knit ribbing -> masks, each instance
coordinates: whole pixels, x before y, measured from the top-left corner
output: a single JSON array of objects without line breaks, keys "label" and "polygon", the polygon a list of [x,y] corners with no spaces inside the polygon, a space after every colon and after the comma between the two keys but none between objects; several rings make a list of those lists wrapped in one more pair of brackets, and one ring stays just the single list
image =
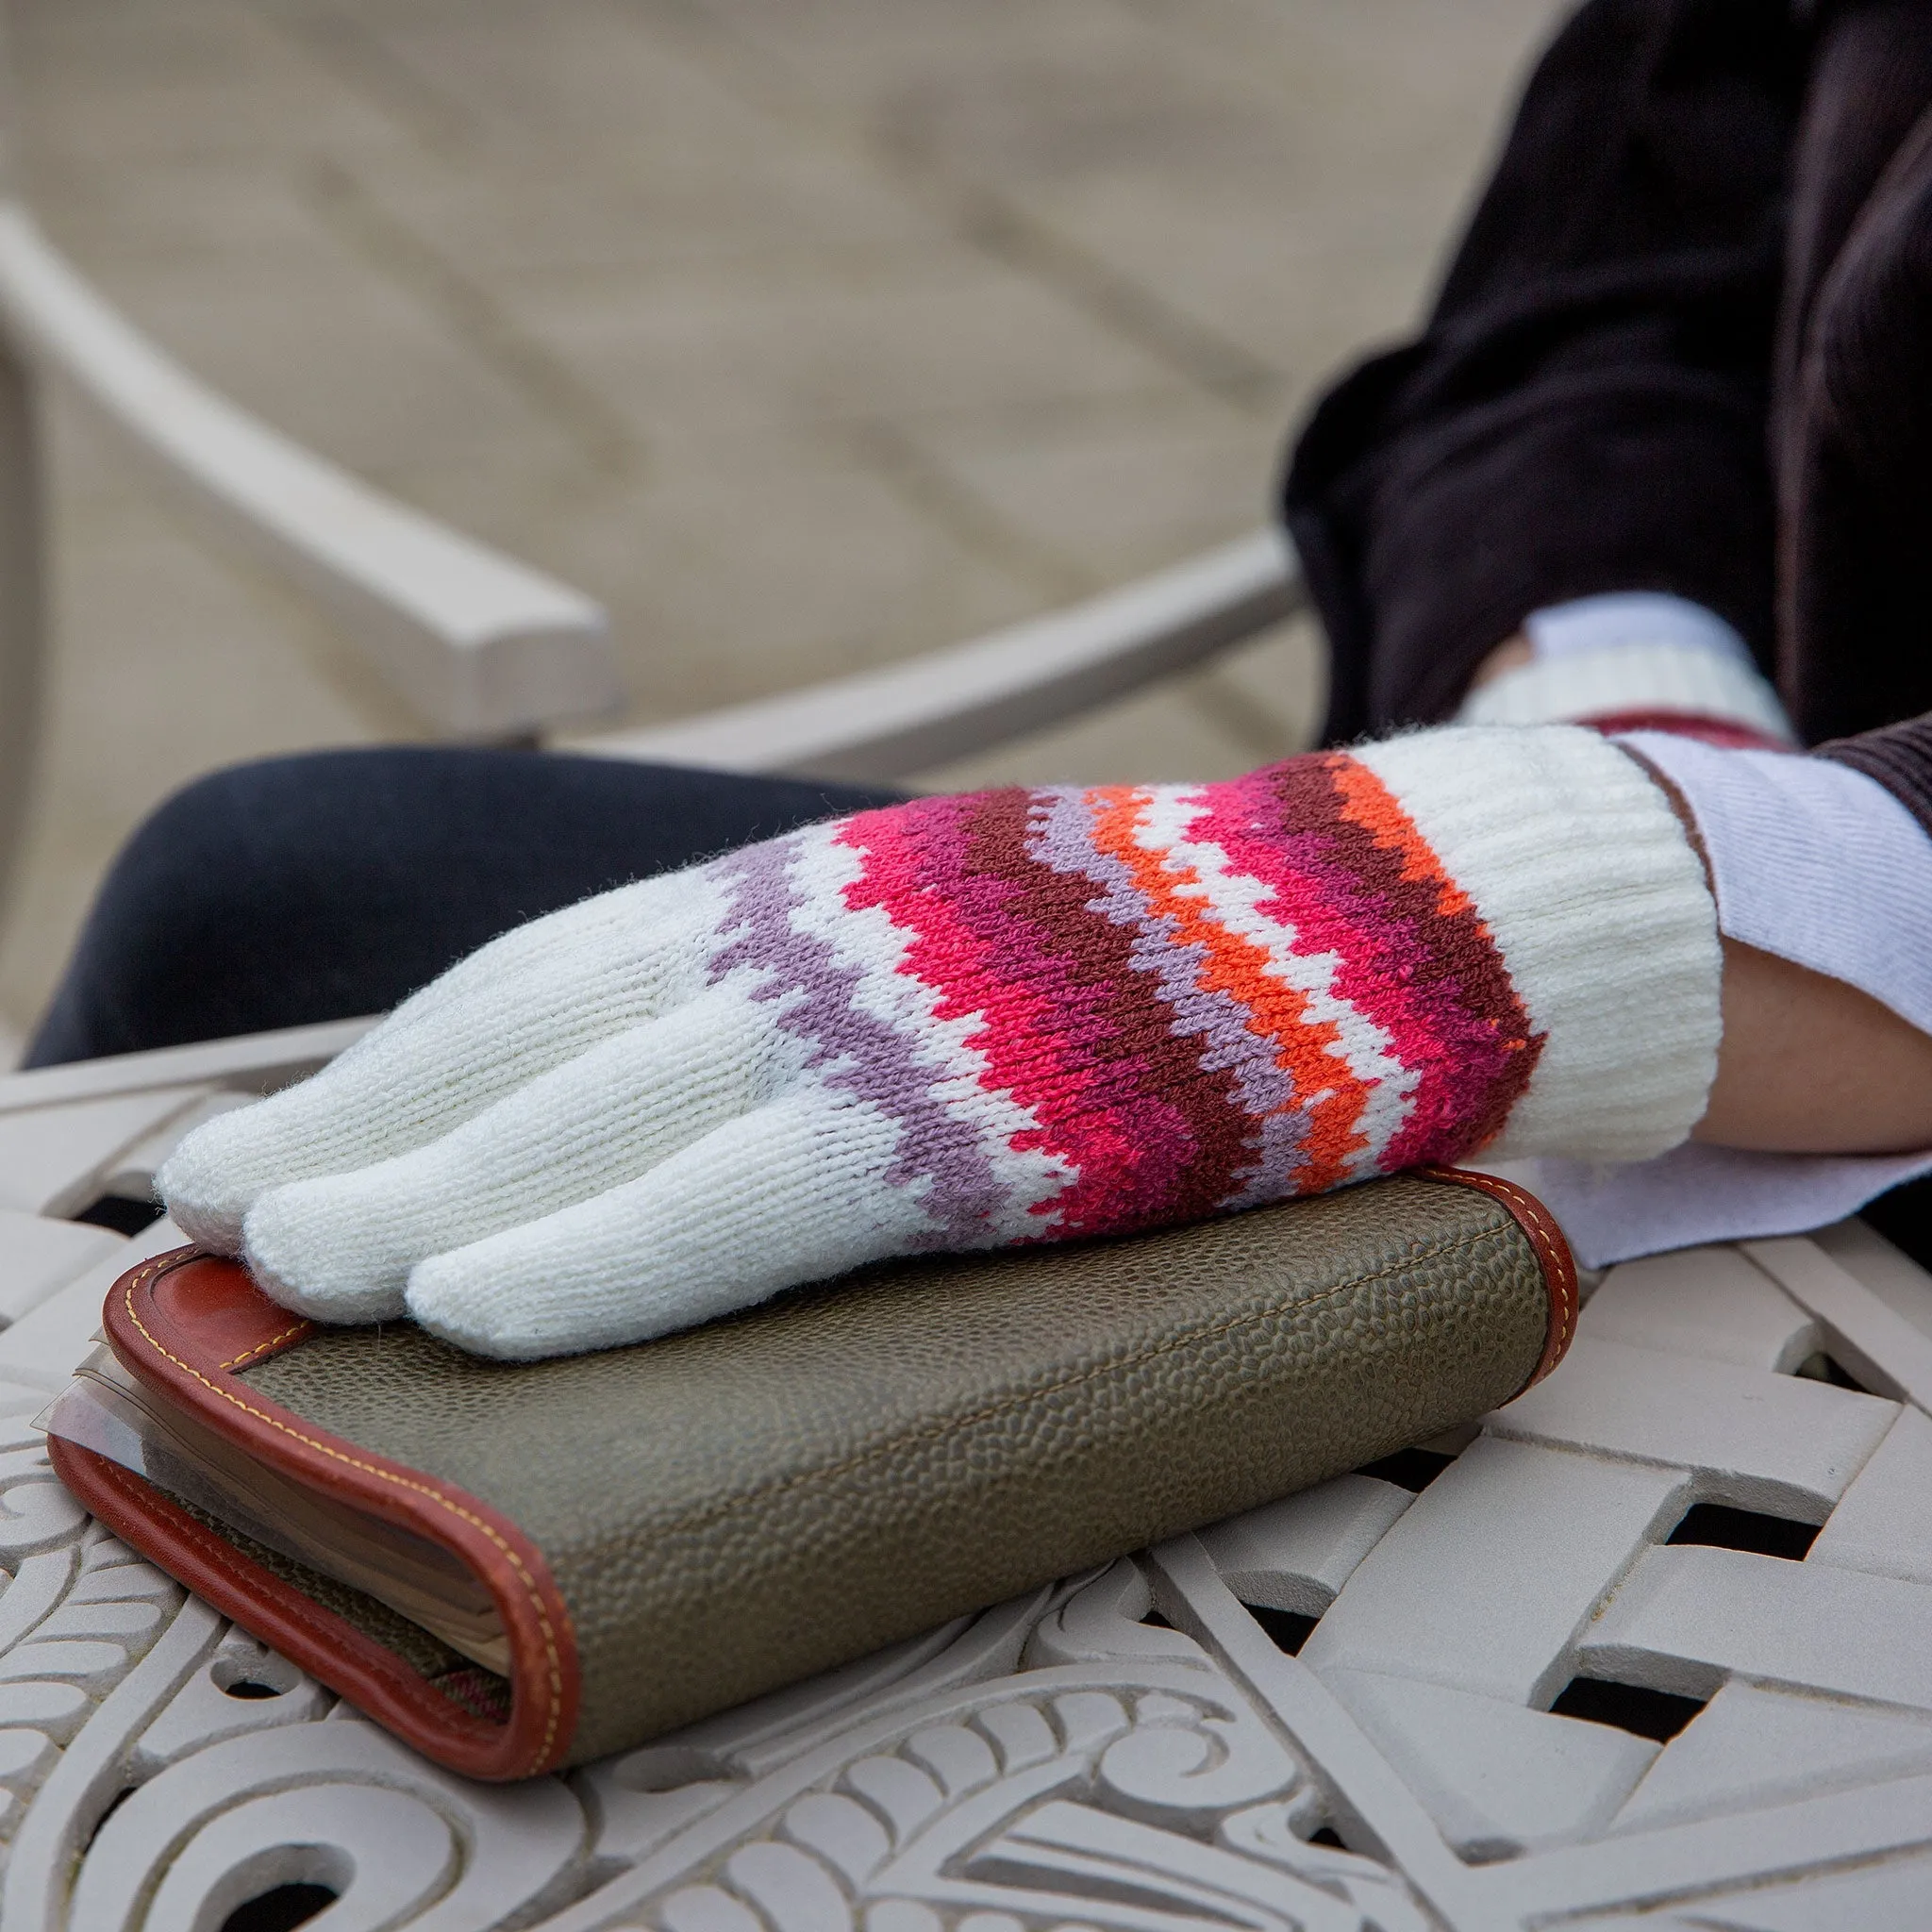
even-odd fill
[{"label": "knit ribbing", "polygon": [[1584,721],[1640,713],[1672,712],[1741,726],[1774,742],[1790,742],[1791,730],[1774,692],[1756,670],[1715,652],[1677,642],[1630,642],[1541,658],[1504,674],[1470,691],[1457,716],[1465,724],[1509,725]]},{"label": "knit ribbing", "polygon": [[[1675,786],[1695,820],[1714,883],[1721,930],[1731,938],[1863,991],[1924,1031],[1932,1031],[1932,841],[1903,802],[1870,778],[1826,757],[1710,749],[1675,734],[1645,733],[1629,741]],[[1538,1161],[1528,1176],[1589,1265],[1602,1265],[1660,1249],[1818,1228],[1854,1213],[1874,1195],[1932,1168],[1932,1155],[1800,1156],[1688,1144],[1657,1160],[1616,1168],[1557,1160]]]},{"label": "knit ribbing", "polygon": [[1604,1160],[1646,1159],[1683,1140],[1705,1108],[1719,1042],[1721,960],[1713,905],[1699,863],[1665,795],[1630,758],[1587,729],[1465,728],[1407,735],[1355,753],[1402,800],[1420,833],[1479,909],[1543,1045],[1532,1077],[1493,1155],[1561,1154]]}]

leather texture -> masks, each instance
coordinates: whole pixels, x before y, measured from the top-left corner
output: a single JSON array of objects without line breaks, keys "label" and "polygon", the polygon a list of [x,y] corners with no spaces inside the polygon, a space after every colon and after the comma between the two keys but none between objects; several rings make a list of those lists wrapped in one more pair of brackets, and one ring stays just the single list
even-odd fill
[{"label": "leather texture", "polygon": [[[458,1548],[491,1581],[513,1640],[510,1723],[525,1735],[486,1766],[469,1736],[481,1721],[451,1694],[377,1707],[327,1643],[260,1611],[299,1590],[256,1562],[245,1586],[202,1573],[186,1578],[425,1750],[478,1776],[508,1776],[622,1748],[1066,1574],[1314,1483],[1458,1424],[1509,1399],[1556,1361],[1574,1324],[1574,1277],[1561,1237],[1532,1197],[1491,1177],[1442,1172],[1399,1177],[1186,1228],[1084,1245],[885,1264],[706,1327],[630,1348],[525,1365],[465,1355],[406,1324],[336,1330],[292,1323],[265,1301],[240,1314],[233,1264],[195,1259],[141,1294],[109,1295],[108,1337],[126,1364],[266,1457]],[[178,1563],[178,1526],[117,1486],[103,1515],[166,1568]],[[557,1605],[547,1650],[530,1602]],[[204,1350],[184,1340],[198,1316],[217,1341]],[[541,1680],[562,1657],[571,1681],[555,1691]],[[466,1513],[508,1541],[463,1533]],[[128,1319],[146,1307],[148,1341]]]}]

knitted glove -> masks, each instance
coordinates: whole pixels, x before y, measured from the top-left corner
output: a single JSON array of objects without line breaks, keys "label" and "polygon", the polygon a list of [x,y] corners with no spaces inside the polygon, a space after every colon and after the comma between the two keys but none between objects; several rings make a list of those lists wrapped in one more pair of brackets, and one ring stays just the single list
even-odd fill
[{"label": "knitted glove", "polygon": [[1638,1159],[1681,1141],[1703,1109],[1718,1040],[1719,944],[1703,873],[1664,795],[1631,758],[1589,730],[1557,727],[1424,732],[1350,752],[1299,757],[1226,784],[995,791],[923,800],[814,826],[680,873],[616,890],[508,933],[456,966],[309,1082],[207,1124],[182,1142],[157,1182],[176,1222],[201,1243],[243,1257],[271,1295],[325,1321],[412,1317],[464,1348],[519,1359],[633,1341],[689,1324],[889,1254],[1119,1234],[1314,1191],[1480,1149]]},{"label": "knitted glove", "polygon": [[1603,733],[1659,729],[1725,746],[1790,748],[1796,740],[1776,693],[1757,667],[1743,637],[1712,611],[1676,595],[1634,591],[1592,595],[1529,612],[1521,627],[1532,658],[1470,691],[1457,709],[1457,722],[1472,724],[1587,724]]}]

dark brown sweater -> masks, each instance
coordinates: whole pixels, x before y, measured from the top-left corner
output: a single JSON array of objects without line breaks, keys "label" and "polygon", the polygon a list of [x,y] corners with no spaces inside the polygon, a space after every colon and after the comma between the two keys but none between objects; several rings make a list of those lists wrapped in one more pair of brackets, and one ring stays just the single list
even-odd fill
[{"label": "dark brown sweater", "polygon": [[1284,508],[1334,645],[1329,739],[1449,715],[1477,663],[1536,608],[1600,591],[1671,591],[1716,609],[1749,640],[1803,736],[1884,782],[1932,827],[1932,0],[1589,0],[1545,54],[1422,337],[1363,364],[1320,404],[1292,455]]}]

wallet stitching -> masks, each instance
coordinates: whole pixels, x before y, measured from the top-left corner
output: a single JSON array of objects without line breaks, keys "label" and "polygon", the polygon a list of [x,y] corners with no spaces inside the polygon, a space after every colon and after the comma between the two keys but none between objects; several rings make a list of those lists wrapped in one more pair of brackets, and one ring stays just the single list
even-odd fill
[{"label": "wallet stitching", "polygon": [[1505,1229],[1484,1229],[1439,1246],[1417,1250],[1405,1259],[1340,1283],[1298,1302],[1286,1302],[1200,1327],[1132,1356],[1098,1365],[1051,1384],[874,1444],[835,1464],[799,1473],[775,1484],[744,1492],[672,1519],[654,1533],[668,1536],[701,1526],[757,1502],[806,1485],[837,1479],[866,1463],[957,1429],[988,1421],[1046,1396],[1054,1395],[1106,1374],[1134,1369],[1181,1348],[1325,1300],[1396,1274],[1419,1259],[1431,1259],[1507,1236]]},{"label": "wallet stitching", "polygon": [[432,1486],[348,1455],[281,1422],[210,1381],[205,1374],[171,1353],[145,1328],[134,1306],[134,1291],[155,1274],[175,1264],[177,1257],[164,1257],[130,1276],[124,1286],[125,1308],[132,1324],[154,1351],[213,1393],[276,1430],[331,1458],[405,1489],[425,1495],[454,1515],[480,1530],[494,1542],[521,1579],[541,1627],[548,1670],[545,1726],[541,1743],[530,1761],[533,1774],[545,1763],[555,1738],[561,1707],[561,1663],[552,1623],[536,1582],[510,1542],[493,1526]]},{"label": "wallet stitching", "polygon": [[[1561,1240],[1560,1231],[1547,1219],[1540,1202],[1524,1190],[1513,1190],[1507,1203],[1518,1214],[1531,1221],[1537,1231],[1547,1240]],[[1557,1331],[1555,1353],[1557,1360],[1568,1348],[1576,1304],[1574,1292],[1558,1292],[1552,1295],[1557,1321]]]},{"label": "wallet stitching", "polygon": [[277,1347],[282,1343],[310,1328],[313,1324],[305,1319],[230,1359],[218,1365],[223,1372],[231,1371],[254,1358]]},{"label": "wallet stitching", "polygon": [[[1474,1190],[1501,1199],[1518,1218],[1533,1223],[1533,1246],[1538,1244],[1557,1331],[1553,1343],[1545,1349],[1545,1364],[1540,1364],[1524,1390],[1542,1379],[1557,1366],[1566,1354],[1580,1307],[1572,1273],[1568,1286],[1551,1279],[1546,1257],[1541,1252],[1541,1243],[1547,1243],[1560,1253],[1567,1252],[1567,1240],[1536,1195],[1500,1176],[1485,1174],[1474,1179]],[[1457,1175],[1457,1185],[1471,1186],[1473,1180]]]}]

